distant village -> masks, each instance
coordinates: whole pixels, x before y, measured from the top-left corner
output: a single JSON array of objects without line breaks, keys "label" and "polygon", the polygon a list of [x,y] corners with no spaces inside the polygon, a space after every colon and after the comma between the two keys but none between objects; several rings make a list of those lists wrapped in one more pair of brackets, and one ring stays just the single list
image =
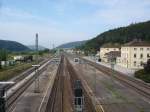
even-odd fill
[{"label": "distant village", "polygon": [[[132,41],[123,45],[117,43],[111,44],[113,43],[107,43],[101,46],[99,51],[97,51],[97,54],[91,56],[95,56],[99,62],[101,62],[109,64],[114,64],[122,67],[131,69],[136,70],[143,69],[144,66],[150,58],[150,43],[145,41],[135,40]],[[33,61],[35,57],[26,55],[15,55],[17,56],[12,56],[14,57],[10,60],[5,61],[1,61],[1,66],[8,66],[13,65],[19,62],[31,62]],[[67,48],[65,50],[65,48],[62,50],[68,53],[76,54],[85,55],[84,51]],[[61,51],[56,51],[59,52]]]},{"label": "distant village", "polygon": [[[108,63],[109,64],[113,63],[122,67],[131,69],[136,70],[143,69],[144,66],[150,58],[150,43],[145,41],[138,40],[134,40],[130,42],[123,45],[117,44],[118,43],[113,44],[111,43],[107,43],[101,46],[100,49],[95,56],[97,57],[100,62]],[[66,52],[76,54],[84,54],[84,52],[79,50],[68,49],[64,49]]]},{"label": "distant village", "polygon": [[8,66],[12,66],[18,63],[27,62],[32,62],[34,60],[34,56],[30,55],[15,55],[17,56],[12,56],[12,57],[11,61],[10,59],[8,60],[7,60],[3,61],[5,60],[1,61],[1,66],[4,67]]}]

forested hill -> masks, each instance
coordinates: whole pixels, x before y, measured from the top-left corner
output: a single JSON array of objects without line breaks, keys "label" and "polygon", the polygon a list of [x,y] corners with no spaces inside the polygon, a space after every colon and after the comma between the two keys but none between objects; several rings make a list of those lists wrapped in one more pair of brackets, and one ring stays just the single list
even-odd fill
[{"label": "forested hill", "polygon": [[11,51],[15,51],[19,52],[20,51],[26,51],[31,50],[29,48],[22,44],[14,41],[2,40],[0,40],[0,49],[5,49]]},{"label": "forested hill", "polygon": [[82,46],[79,48],[86,50],[99,50],[100,46],[101,46],[106,43],[122,43],[120,44],[126,43],[133,40],[134,39],[140,39],[146,41],[150,41],[150,21],[146,21],[148,22],[136,23],[138,24],[132,24],[126,27],[121,27],[116,29],[110,30],[98,35],[98,36],[88,41]]},{"label": "forested hill", "polygon": [[63,44],[57,47],[58,48],[74,48],[85,44],[86,41],[75,41],[77,42],[72,42]]}]

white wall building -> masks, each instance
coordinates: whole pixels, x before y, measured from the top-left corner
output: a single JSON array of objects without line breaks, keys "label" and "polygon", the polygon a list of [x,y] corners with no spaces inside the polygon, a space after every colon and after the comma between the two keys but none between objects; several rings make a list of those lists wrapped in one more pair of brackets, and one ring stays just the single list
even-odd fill
[{"label": "white wall building", "polygon": [[100,49],[100,57],[101,61],[106,62],[108,61],[106,54],[113,51],[120,51],[120,48],[118,44],[112,44],[114,45],[110,44],[107,44],[103,45]]},{"label": "white wall building", "polygon": [[20,55],[21,56],[14,56],[14,60],[16,61],[17,60],[23,60],[24,58],[24,57]]},{"label": "white wall building", "polygon": [[143,68],[143,64],[147,62],[148,59],[150,59],[150,43],[146,42],[138,41],[134,40],[134,41],[128,43],[121,47],[121,58],[119,58],[117,59],[118,65],[120,65],[127,68],[136,69],[141,69]]}]

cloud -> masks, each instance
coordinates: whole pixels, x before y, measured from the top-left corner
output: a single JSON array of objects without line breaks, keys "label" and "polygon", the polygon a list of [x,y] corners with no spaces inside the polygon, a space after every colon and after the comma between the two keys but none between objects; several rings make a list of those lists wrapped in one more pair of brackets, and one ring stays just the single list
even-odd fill
[{"label": "cloud", "polygon": [[[49,24],[45,25],[34,25],[25,23],[15,22],[0,22],[0,38],[3,39],[10,40],[14,40],[22,43],[28,45],[30,45],[34,44],[35,34],[35,33],[39,33],[39,41],[40,45],[47,46],[45,47],[50,47],[50,44],[55,44],[56,46],[62,44],[66,42],[75,41],[81,38],[76,36],[79,35],[83,37],[87,37],[88,36],[83,33],[75,32],[68,32],[58,27],[53,27],[50,25]],[[74,34],[77,33],[77,35]]]},{"label": "cloud", "polygon": [[[47,6],[49,7],[38,9],[33,4],[33,9],[37,11],[42,12],[38,14],[33,11],[29,12],[19,8],[17,6],[12,8],[13,7],[4,6],[1,8],[0,19],[0,37],[21,42],[25,44],[33,44],[34,42],[35,33],[38,32],[39,34],[41,44],[47,46],[47,48],[50,44],[56,43],[57,45],[61,44],[65,42],[80,40],[84,40],[90,37],[91,38],[95,36],[101,32],[103,32],[109,29],[127,25],[133,22],[139,22],[144,21],[150,19],[150,0],[93,0],[43,0],[42,6]],[[35,1],[37,0],[32,0]]]},{"label": "cloud", "polygon": [[0,20],[6,22],[10,23],[17,22],[22,23],[20,22],[26,23],[32,25],[37,24],[41,25],[42,23],[42,25],[46,24],[46,25],[48,24],[52,26],[52,27],[54,26],[58,26],[58,23],[50,18],[41,16],[42,15],[37,15],[33,13],[22,10],[15,8],[6,7],[2,7],[1,10],[0,16]]},{"label": "cloud", "polygon": [[150,19],[150,14],[149,16],[150,10],[150,1],[146,0],[141,1],[137,0],[129,1],[130,0],[86,0],[92,4],[93,1],[96,5],[98,1],[101,3],[101,4],[109,6],[109,7],[100,8],[95,11],[96,12],[91,13],[88,15],[82,18],[81,17],[79,21],[76,21],[77,24],[82,24],[90,26],[93,25],[105,25],[105,26],[109,25],[111,28],[120,26],[125,25],[127,25],[133,22],[139,22],[143,21],[148,20]]},{"label": "cloud", "polygon": [[21,19],[32,19],[35,17],[33,15],[27,12],[19,10],[6,7],[3,7],[1,10],[1,16],[11,17]]}]

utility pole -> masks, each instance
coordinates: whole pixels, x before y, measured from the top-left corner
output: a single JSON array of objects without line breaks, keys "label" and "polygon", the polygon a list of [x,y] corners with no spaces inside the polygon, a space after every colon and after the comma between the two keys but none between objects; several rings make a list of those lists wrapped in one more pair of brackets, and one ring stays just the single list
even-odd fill
[{"label": "utility pole", "polygon": [[112,83],[114,83],[114,79],[113,81],[115,69],[115,62],[112,58],[111,60],[111,65],[112,73],[111,77]]},{"label": "utility pole", "polygon": [[53,43],[53,49],[55,49],[55,45]]},{"label": "utility pole", "polygon": [[39,55],[38,50],[38,33],[36,33],[35,44],[35,46],[36,50],[35,48],[36,52],[35,50],[36,54],[36,65],[31,65],[35,67],[35,86],[34,91],[35,93],[39,93],[40,92],[39,85],[39,73],[38,69],[40,65],[38,65],[38,61],[39,63],[38,58],[38,53]]},{"label": "utility pole", "polygon": [[35,45],[36,51],[36,64],[38,64],[38,33],[36,33]]},{"label": "utility pole", "polygon": [[[97,73],[97,69],[95,67],[95,76],[94,74],[95,81],[94,83],[95,87],[94,85],[95,93],[95,112],[96,110],[97,104],[96,100],[97,96],[97,92],[95,91],[97,91],[96,86],[97,82],[96,81],[97,76],[96,78]],[[96,64],[96,57],[94,55],[94,60]]]}]

